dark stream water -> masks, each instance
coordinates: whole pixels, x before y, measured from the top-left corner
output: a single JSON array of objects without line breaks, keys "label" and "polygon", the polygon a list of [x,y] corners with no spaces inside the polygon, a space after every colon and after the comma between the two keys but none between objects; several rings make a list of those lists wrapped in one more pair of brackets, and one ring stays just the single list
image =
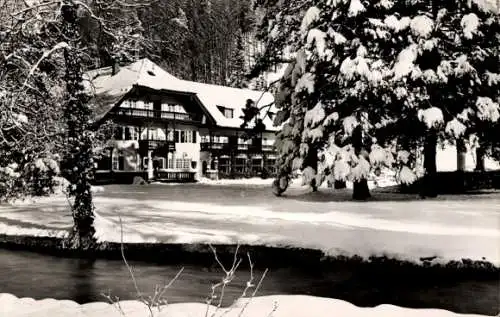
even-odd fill
[{"label": "dark stream water", "polygon": [[[356,276],[356,272],[343,271],[326,273],[288,268],[270,270],[263,282],[258,295],[285,294],[302,294],[343,299],[359,306],[376,306],[384,303],[413,308],[441,308],[460,313],[477,313],[493,315],[499,313],[499,280],[466,280],[443,283],[444,282],[423,281],[409,285],[388,280],[384,282],[375,278]],[[110,294],[123,300],[136,299],[135,290],[127,269],[122,261],[100,260],[88,260],[57,257],[22,251],[11,251],[0,249],[0,293],[11,293],[19,297],[70,299],[80,303],[106,300],[102,294]],[[220,280],[223,275],[219,269],[196,266],[186,266],[180,277],[166,293],[169,302],[204,302],[212,284]],[[143,293],[152,293],[156,285],[164,285],[172,279],[181,267],[131,261],[139,287]],[[241,269],[234,282],[226,289],[225,304],[228,305],[240,295],[249,276],[249,272]],[[262,275],[263,270],[254,270],[257,279]]]}]

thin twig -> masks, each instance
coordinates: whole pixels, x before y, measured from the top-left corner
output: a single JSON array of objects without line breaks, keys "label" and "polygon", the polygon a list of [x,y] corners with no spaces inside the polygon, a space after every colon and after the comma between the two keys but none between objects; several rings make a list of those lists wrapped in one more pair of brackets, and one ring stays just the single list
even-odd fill
[{"label": "thin twig", "polygon": [[268,269],[266,269],[262,275],[255,289],[248,300],[244,305],[240,311],[240,312],[238,315],[238,317],[242,317],[242,316],[244,312],[248,306],[250,304],[260,288],[265,277],[267,275]]}]

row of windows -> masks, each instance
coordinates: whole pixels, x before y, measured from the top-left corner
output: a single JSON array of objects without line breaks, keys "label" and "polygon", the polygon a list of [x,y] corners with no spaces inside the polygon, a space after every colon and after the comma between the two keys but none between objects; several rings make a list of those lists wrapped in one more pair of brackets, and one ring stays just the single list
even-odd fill
[{"label": "row of windows", "polygon": [[[229,143],[229,137],[225,136],[212,136],[212,142],[215,143]],[[246,140],[242,138],[238,138],[238,144],[252,144],[252,140],[250,139]],[[265,138],[262,139],[262,144],[265,145],[272,145],[274,144],[274,140]],[[206,135],[202,135],[201,138],[201,143],[210,143],[210,136]]]},{"label": "row of windows", "polygon": [[[261,173],[264,167],[268,170],[274,170],[275,159],[266,159],[263,163],[262,159],[255,159],[248,160],[241,158],[237,158],[233,167],[235,173],[244,173],[248,171],[251,171],[255,173]],[[226,158],[221,158],[219,161],[219,171],[223,173],[229,174],[231,170],[231,166],[230,159]]]},{"label": "row of windows", "polygon": [[[186,169],[195,168],[191,159],[189,158],[180,158],[174,159],[170,158],[167,160],[164,158],[155,158],[153,161],[153,167],[160,169]],[[125,170],[125,158],[122,153],[116,152],[112,156],[112,170]],[[128,158],[128,163],[132,165],[137,167],[137,169],[141,169],[138,165],[139,159],[138,157],[136,158]],[[142,163],[142,169],[146,169],[148,165],[148,157],[144,157]]]},{"label": "row of windows", "polygon": [[[173,141],[176,143],[197,143],[197,135],[196,131],[188,130],[177,130],[175,131],[169,130],[166,137],[164,132],[158,129],[148,129],[147,133],[147,139],[152,140],[164,140]],[[118,127],[115,131],[114,136],[115,140],[139,140],[140,138],[139,128],[135,127]]]},{"label": "row of windows", "polygon": [[[154,103],[152,101],[148,101],[136,100],[129,99],[122,102],[121,107],[124,108],[143,109],[148,110],[152,110],[156,107],[154,107]],[[163,111],[179,113],[186,113],[184,107],[178,104],[165,103],[161,103],[161,110]],[[156,109],[159,109],[159,105],[158,108]]]},{"label": "row of windows", "polygon": [[[163,169],[189,169],[193,167],[193,165],[192,160],[188,158],[178,159],[171,159],[171,158],[167,160],[164,158],[156,158],[158,159],[154,159],[153,166],[154,168]],[[144,163],[145,168],[147,167],[147,163],[148,161],[146,157]],[[174,165],[175,162],[175,167]]]},{"label": "row of windows", "polygon": [[[149,140],[164,140],[173,141],[176,143],[197,143],[197,132],[192,130],[174,130],[176,131],[169,130],[166,137],[163,131],[158,129],[148,129],[147,134]],[[115,140],[139,140],[139,127],[118,127],[115,131]],[[212,143],[221,143],[225,144],[229,143],[229,137],[225,136],[212,136]],[[247,144],[252,144],[252,139],[246,140],[242,138],[238,138],[238,144],[242,145]],[[264,138],[262,140],[262,145],[273,145],[275,140]],[[210,136],[204,134],[201,138],[201,143],[210,143]]]}]

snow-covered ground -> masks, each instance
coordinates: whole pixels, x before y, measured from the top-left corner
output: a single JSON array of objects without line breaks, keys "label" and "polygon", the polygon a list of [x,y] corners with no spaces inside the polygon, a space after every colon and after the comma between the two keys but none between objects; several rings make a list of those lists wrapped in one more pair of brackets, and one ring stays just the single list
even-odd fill
[{"label": "snow-covered ground", "polygon": [[[500,193],[470,196],[443,196],[436,200],[419,200],[415,197],[374,191],[374,196],[379,200],[366,203],[348,201],[351,194],[349,190],[335,191],[323,189],[316,193],[311,193],[309,189],[292,186],[283,198],[274,197],[268,186],[210,186],[202,184],[187,184],[176,186],[105,186],[103,192],[95,194],[97,238],[101,241],[120,241],[119,215],[123,221],[124,241],[129,242],[253,244],[279,246],[305,247],[319,249],[330,255],[357,255],[361,256],[384,255],[418,262],[421,257],[437,257],[436,261],[460,260],[464,258],[489,261],[500,265]],[[42,199],[34,203],[24,203],[0,206],[0,233],[15,235],[64,236],[71,227],[72,220],[67,200],[64,196],[56,196],[49,199]]]},{"label": "snow-covered ground", "polygon": [[[414,316],[423,317],[482,316],[480,315],[460,315],[445,310],[429,309],[411,309],[388,305],[381,305],[374,308],[361,308],[340,300],[307,296],[289,295],[257,297],[252,299],[246,298],[241,299],[230,308],[222,308],[217,311],[215,307],[210,306],[207,314],[207,305],[198,303],[171,304],[160,309],[153,309],[154,317],[201,317],[205,316],[218,317],[224,316],[229,317],[264,317],[268,316],[277,317],[329,317],[333,316],[350,317],[398,317],[403,316],[410,317]],[[58,301],[53,299],[37,300],[26,298],[20,298],[7,294],[0,294],[0,316],[17,317],[64,317],[68,316],[85,317],[150,317],[150,310],[143,304],[136,301],[123,301],[118,304],[92,303],[80,305],[72,301]]]}]

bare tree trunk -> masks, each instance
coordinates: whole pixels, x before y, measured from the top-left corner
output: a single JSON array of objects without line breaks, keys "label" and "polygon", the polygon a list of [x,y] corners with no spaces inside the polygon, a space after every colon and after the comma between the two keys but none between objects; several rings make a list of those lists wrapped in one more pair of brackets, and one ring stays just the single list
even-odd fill
[{"label": "bare tree trunk", "polygon": [[[371,196],[368,185],[367,179],[364,178],[359,180],[355,180],[353,183],[353,192],[352,196],[353,200],[365,200],[370,198]],[[352,143],[356,156],[360,156],[363,150],[364,145],[363,142],[363,132],[361,126],[357,126],[353,132],[352,137]]]},{"label": "bare tree trunk", "polygon": [[466,189],[465,175],[466,163],[466,158],[467,150],[465,142],[462,138],[458,138],[456,141],[457,166],[457,190],[460,192],[464,192]]},{"label": "bare tree trunk", "polygon": [[421,189],[421,197],[437,197],[438,195],[437,173],[436,156],[437,140],[437,136],[436,131],[432,130],[433,131],[429,131],[425,139],[424,150],[424,166],[425,172],[423,180],[423,186]]},{"label": "bare tree trunk", "polygon": [[466,159],[467,149],[464,141],[462,138],[458,138],[456,142],[457,160],[457,171],[465,171],[466,167]]},{"label": "bare tree trunk", "polygon": [[483,172],[486,170],[485,167],[485,153],[484,148],[480,145],[476,150],[476,166],[475,170],[478,171]]},{"label": "bare tree trunk", "polygon": [[347,183],[343,180],[335,180],[334,183],[334,189],[343,189],[347,187],[346,184]]}]

